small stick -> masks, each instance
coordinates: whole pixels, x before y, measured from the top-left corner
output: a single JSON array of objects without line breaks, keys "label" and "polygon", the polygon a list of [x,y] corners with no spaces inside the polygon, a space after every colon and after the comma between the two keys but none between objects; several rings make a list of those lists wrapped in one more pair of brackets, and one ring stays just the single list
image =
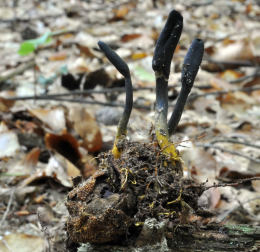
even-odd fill
[{"label": "small stick", "polygon": [[172,135],[176,130],[178,124],[180,120],[182,114],[189,94],[193,86],[193,84],[201,63],[204,51],[204,44],[202,40],[198,39],[194,39],[190,47],[186,56],[185,57],[183,66],[181,79],[182,87],[178,98],[173,112],[169,121],[168,124],[169,135]]},{"label": "small stick", "polygon": [[196,144],[197,147],[210,148],[220,150],[222,152],[231,153],[229,154],[234,155],[242,157],[256,163],[259,163],[260,165],[260,159],[254,158],[246,155],[242,153],[236,151],[228,150],[224,148],[210,144]]},{"label": "small stick", "polygon": [[5,220],[10,210],[12,202],[13,202],[13,199],[15,191],[14,188],[11,192],[11,194],[9,199],[8,204],[5,211],[3,215],[0,223],[0,227],[1,227]]},{"label": "small stick", "polygon": [[191,94],[188,99],[189,104],[190,103],[194,101],[196,99],[200,97],[204,97],[212,95],[216,96],[220,95],[229,94],[227,93],[241,92],[251,92],[255,91],[260,90],[260,85],[255,85],[257,86],[245,87],[239,88],[227,90],[223,90],[210,92],[201,94]]},{"label": "small stick", "polygon": [[122,147],[119,146],[121,141],[126,138],[127,130],[127,126],[131,112],[133,104],[133,96],[132,83],[129,69],[126,63],[111,49],[108,45],[101,41],[99,41],[98,44],[100,48],[105,54],[108,59],[124,77],[125,79],[126,100],[125,101],[124,111],[118,125],[116,139],[115,137],[114,145],[112,151],[113,154],[115,158],[119,158],[121,155]]},{"label": "small stick", "polygon": [[33,60],[31,60],[22,65],[16,68],[12,71],[5,75],[1,76],[0,77],[0,83],[3,82],[4,82],[16,76],[17,75],[21,74],[25,71],[35,66],[35,61]]},{"label": "small stick", "polygon": [[248,142],[245,142],[233,139],[228,138],[226,139],[216,139],[210,142],[210,144],[220,143],[221,142],[225,142],[235,144],[243,145],[255,148],[259,148],[260,150],[260,145],[253,144]]}]

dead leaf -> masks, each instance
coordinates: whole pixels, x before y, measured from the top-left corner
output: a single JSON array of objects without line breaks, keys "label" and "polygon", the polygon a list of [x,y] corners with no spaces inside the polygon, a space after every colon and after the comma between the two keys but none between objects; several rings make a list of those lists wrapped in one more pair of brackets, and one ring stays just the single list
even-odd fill
[{"label": "dead leaf", "polygon": [[139,52],[141,53],[133,53],[131,56],[132,59],[135,60],[143,59],[143,58],[147,57],[147,54],[143,52]]},{"label": "dead leaf", "polygon": [[82,56],[83,55],[87,57],[94,58],[96,57],[96,56],[88,46],[85,46],[78,43],[76,43],[77,48],[80,50]]},{"label": "dead leaf", "polygon": [[45,143],[47,148],[57,152],[64,156],[65,157],[73,163],[73,164],[78,165],[80,164],[81,156],[80,152],[79,151],[79,145],[77,140],[70,134],[66,132],[63,133],[59,135],[48,133],[45,136]]},{"label": "dead leaf", "polygon": [[126,34],[121,37],[121,41],[125,43],[140,37],[143,35],[139,33],[134,33],[132,34]]},{"label": "dead leaf", "polygon": [[75,61],[70,64],[68,68],[70,73],[76,74],[87,73],[89,70],[89,68],[87,64],[86,65],[86,60],[83,58],[81,57],[79,58]]},{"label": "dead leaf", "polygon": [[30,109],[29,112],[40,120],[47,126],[52,130],[57,133],[60,132],[66,128],[65,118],[63,109],[59,108],[45,109],[39,108],[37,109]]},{"label": "dead leaf", "polygon": [[0,111],[3,112],[8,112],[10,108],[14,105],[15,101],[4,99],[6,98],[0,97]]},{"label": "dead leaf", "polygon": [[47,195],[45,194],[41,194],[43,195],[39,195],[33,199],[35,203],[39,204],[42,203],[43,203],[43,202],[47,197]]},{"label": "dead leaf", "polygon": [[251,60],[254,58],[254,54],[252,50],[252,45],[250,39],[251,38],[245,38],[241,40],[237,40],[236,42],[229,44],[225,45],[227,44],[225,42],[219,45],[218,46],[213,56],[213,59],[220,61],[225,61],[244,60]]},{"label": "dead leaf", "polygon": [[69,115],[69,119],[72,123],[75,130],[81,137],[83,139],[83,143],[82,146],[86,148],[89,152],[95,152],[100,150],[102,146],[102,136],[98,125],[95,119],[87,112],[85,108],[79,107],[73,106],[75,107],[70,108]]},{"label": "dead leaf", "polygon": [[27,154],[22,162],[23,164],[27,166],[34,167],[36,166],[39,158],[40,152],[41,152],[39,148],[35,147],[37,148],[34,148]]},{"label": "dead leaf", "polygon": [[237,171],[228,169],[227,167],[222,167],[222,168],[219,173],[219,179],[223,180],[223,179],[227,182],[236,182],[238,180],[250,178],[256,177],[260,177],[260,173],[256,174],[253,174],[242,172]]},{"label": "dead leaf", "polygon": [[109,21],[116,21],[123,20],[126,15],[128,14],[129,10],[129,6],[127,3],[126,5],[122,5],[117,9],[113,9],[114,17]]},{"label": "dead leaf", "polygon": [[68,56],[66,52],[57,52],[59,53],[52,54],[49,58],[50,61],[64,61],[67,57]]},{"label": "dead leaf", "polygon": [[15,212],[15,215],[22,217],[20,216],[25,216],[30,215],[30,212],[27,210],[23,210]]},{"label": "dead leaf", "polygon": [[3,252],[17,251],[22,252],[29,252],[33,251],[36,252],[40,252],[44,251],[44,244],[45,242],[43,238],[38,236],[29,235],[21,233],[13,233],[5,235],[4,235],[0,241],[0,251]]},{"label": "dead leaf", "polygon": [[240,72],[233,70],[225,70],[225,71],[218,74],[219,77],[227,81],[230,81],[235,80],[244,76],[244,74]]},{"label": "dead leaf", "polygon": [[72,177],[76,177],[80,175],[81,174],[79,169],[75,166],[67,159],[61,155],[57,153],[55,153],[49,160],[47,165],[46,167],[46,164],[44,169],[40,169],[22,182],[20,186],[23,187],[28,185],[40,179],[47,178],[51,178],[66,187],[72,187],[73,185],[72,181]]},{"label": "dead leaf", "polygon": [[9,157],[14,156],[16,152],[20,149],[20,147],[17,136],[14,132],[7,130],[6,129],[4,125],[3,127],[3,123],[1,123],[0,136],[0,158]]}]

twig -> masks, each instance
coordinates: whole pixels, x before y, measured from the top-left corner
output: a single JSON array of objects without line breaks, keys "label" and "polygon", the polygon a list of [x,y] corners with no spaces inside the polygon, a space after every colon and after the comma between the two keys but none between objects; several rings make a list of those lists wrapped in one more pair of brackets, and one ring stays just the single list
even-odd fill
[{"label": "twig", "polygon": [[255,72],[253,74],[244,76],[240,78],[233,80],[232,80],[228,82],[232,84],[242,82],[248,79],[258,77],[260,76],[260,68],[257,68]]},{"label": "twig", "polygon": [[[255,200],[259,200],[260,198],[260,197],[255,197],[253,198],[252,198],[243,202],[240,202],[237,198],[238,203],[239,204],[235,206],[229,210],[228,210],[223,214],[219,217],[218,218],[218,222],[223,222],[229,215],[240,207],[242,207],[244,210],[244,206],[242,206],[250,202]],[[252,213],[251,215],[250,213],[251,217],[254,217],[254,220],[256,220],[255,218],[256,216],[252,216]]]},{"label": "twig", "polygon": [[[92,101],[88,100],[72,98],[71,99],[59,98],[58,97],[64,96],[79,95],[90,94],[99,93],[120,92],[124,92],[125,88],[107,88],[109,89],[95,90],[73,91],[69,93],[52,94],[48,95],[28,96],[20,96],[4,98],[7,100],[29,100],[33,99],[40,100],[47,100],[60,101],[78,103],[90,104],[107,106],[116,107],[124,107],[124,104],[121,103]],[[239,92],[237,91],[249,92],[253,91],[260,90],[260,86],[257,86],[253,87],[249,87],[238,89],[234,89],[227,91],[220,91],[212,92],[201,94],[191,94],[188,98],[188,102],[191,102],[197,98],[205,96],[214,95],[218,95],[225,94],[231,92]],[[150,110],[152,108],[149,106],[145,106],[133,104],[134,109],[135,108],[144,109]],[[134,88],[133,91],[136,91],[144,89],[144,90],[155,89],[152,87],[148,87],[144,88]],[[170,103],[169,107],[173,106]]]},{"label": "twig", "polygon": [[248,142],[243,142],[238,140],[230,139],[217,139],[210,142],[212,144],[220,142],[226,142],[236,144],[244,145],[249,146],[255,148],[259,148],[260,150],[260,145],[253,144]]},{"label": "twig", "polygon": [[231,186],[237,186],[244,183],[251,181],[253,181],[260,180],[260,177],[252,177],[250,178],[240,179],[235,182],[231,183],[215,183],[214,181],[213,185],[207,186],[204,185],[208,182],[208,180],[205,182],[201,184],[197,184],[187,185],[188,188],[193,187],[198,188],[198,187],[203,189],[205,191],[212,188],[224,187]]},{"label": "twig", "polygon": [[255,85],[257,86],[247,87],[240,88],[228,90],[223,90],[212,92],[205,93],[201,94],[191,94],[188,98],[188,102],[191,102],[200,97],[203,97],[212,95],[216,96],[229,93],[240,92],[240,91],[245,92],[250,92],[258,90],[260,90],[260,85]]},{"label": "twig", "polygon": [[3,76],[0,76],[0,83],[3,82],[7,81],[9,79],[13,78],[13,77],[22,73],[28,69],[29,69],[35,66],[35,61],[34,60],[27,62],[28,63],[22,65],[22,66],[17,67],[16,69],[9,73]]},{"label": "twig", "polygon": [[245,60],[229,61],[221,61],[213,59],[209,57],[205,57],[204,59],[203,57],[203,61],[205,61],[219,65],[225,65],[226,67],[229,66],[246,67],[256,67],[257,65],[258,64],[251,61]]},{"label": "twig", "polygon": [[[117,93],[123,93],[125,92],[125,88],[123,87],[118,87],[114,88],[104,88],[100,90],[91,89],[87,90],[81,90],[73,91],[62,93],[57,93],[46,95],[46,97],[53,98],[57,97],[68,96],[78,95],[97,94],[103,94],[119,92]],[[31,96],[21,96],[17,97],[11,97],[5,99],[12,100],[24,100],[31,99]],[[147,90],[151,90],[152,92],[156,88],[151,86],[151,87],[147,86],[149,87],[139,87],[133,88],[133,91]],[[203,85],[205,86],[195,86],[192,88],[204,89],[211,88],[211,86],[207,85]],[[168,89],[175,88],[181,86],[178,84],[174,85],[170,85],[169,84]]]},{"label": "twig", "polygon": [[11,192],[11,193],[8,203],[7,207],[3,215],[0,223],[0,227],[1,227],[5,220],[9,211],[10,211],[10,208],[12,203],[15,190],[13,189]]},{"label": "twig", "polygon": [[260,163],[260,159],[253,158],[244,154],[243,154],[239,152],[228,150],[221,147],[210,144],[196,144],[197,148],[198,147],[208,148],[217,149],[223,152],[229,153],[233,155],[239,156],[247,159],[251,161],[256,163]]},{"label": "twig", "polygon": [[207,190],[211,188],[220,187],[233,186],[237,186],[244,183],[251,181],[260,180],[260,177],[250,177],[252,178],[248,178],[237,180],[236,182],[230,183],[214,183],[214,184],[210,186],[206,186],[205,189]]},{"label": "twig", "polygon": [[0,22],[5,23],[11,23],[15,21],[16,22],[28,22],[38,20],[48,19],[52,18],[56,18],[66,15],[62,13],[61,14],[53,15],[47,15],[34,17],[26,18],[21,18],[5,19],[0,19]]}]

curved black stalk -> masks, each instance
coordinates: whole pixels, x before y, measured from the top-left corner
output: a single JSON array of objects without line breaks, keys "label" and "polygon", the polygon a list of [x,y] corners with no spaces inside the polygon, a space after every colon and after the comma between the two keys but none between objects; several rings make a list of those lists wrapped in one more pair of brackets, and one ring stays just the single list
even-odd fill
[{"label": "curved black stalk", "polygon": [[183,66],[181,79],[182,87],[175,106],[174,110],[168,123],[168,127],[169,135],[172,135],[175,131],[180,120],[187,99],[193,85],[196,76],[200,65],[201,63],[204,51],[204,44],[202,40],[198,39],[194,39],[185,57]]},{"label": "curved black stalk", "polygon": [[168,80],[170,71],[170,67],[173,54],[179,40],[182,30],[183,23],[183,19],[180,13],[174,10],[169,14],[166,24],[159,37],[156,46],[152,63],[152,66],[155,73],[156,79],[156,99],[155,122],[155,129],[157,140],[161,148],[164,152],[169,154],[174,160],[178,156],[176,151],[174,145],[168,142],[169,136],[167,123],[168,101]]},{"label": "curved black stalk", "polygon": [[108,59],[124,77],[125,79],[125,83],[126,97],[124,111],[118,125],[116,139],[115,137],[114,146],[112,152],[115,158],[119,158],[121,154],[121,149],[119,141],[125,138],[127,131],[127,126],[131,112],[133,104],[133,96],[132,83],[129,69],[127,65],[108,45],[101,41],[97,42],[100,48],[105,54]]}]

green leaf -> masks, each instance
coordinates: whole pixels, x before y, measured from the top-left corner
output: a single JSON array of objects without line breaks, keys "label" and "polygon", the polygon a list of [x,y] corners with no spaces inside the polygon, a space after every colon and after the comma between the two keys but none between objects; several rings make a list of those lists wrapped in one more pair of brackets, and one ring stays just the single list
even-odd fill
[{"label": "green leaf", "polygon": [[51,32],[47,32],[40,37],[36,39],[30,40],[28,40],[24,42],[20,45],[20,48],[18,52],[21,56],[24,56],[29,54],[33,52],[41,45],[43,45],[49,43],[51,41],[51,37],[52,33]]},{"label": "green leaf", "polygon": [[21,56],[23,56],[27,55],[31,53],[35,50],[35,45],[32,43],[27,41],[23,43],[20,46],[20,48],[18,52]]}]

